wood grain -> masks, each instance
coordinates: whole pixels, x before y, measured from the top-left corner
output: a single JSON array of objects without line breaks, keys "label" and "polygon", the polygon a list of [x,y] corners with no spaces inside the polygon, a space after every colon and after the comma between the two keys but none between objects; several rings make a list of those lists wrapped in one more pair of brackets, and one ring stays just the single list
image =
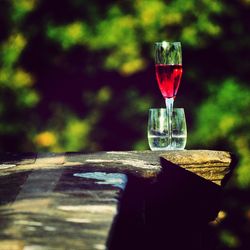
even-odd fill
[{"label": "wood grain", "polygon": [[0,154],[0,243],[1,249],[59,249],[105,249],[110,230],[117,215],[120,201],[124,191],[127,176],[134,176],[139,179],[147,181],[155,180],[164,168],[168,168],[168,163],[182,168],[218,185],[224,184],[224,179],[230,172],[235,164],[232,156],[229,152],[221,151],[194,150],[156,152],[148,151],[121,151],[99,152],[91,154],[75,153],[64,153],[60,154],[50,153],[44,153],[13,154]]}]

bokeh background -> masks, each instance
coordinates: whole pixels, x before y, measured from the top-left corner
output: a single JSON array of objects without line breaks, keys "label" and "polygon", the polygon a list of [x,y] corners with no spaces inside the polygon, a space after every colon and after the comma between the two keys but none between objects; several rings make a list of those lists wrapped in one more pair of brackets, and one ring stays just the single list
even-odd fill
[{"label": "bokeh background", "polygon": [[185,108],[188,125],[188,149],[211,149],[232,151],[237,155],[239,162],[225,193],[223,204],[223,210],[220,214],[221,222],[217,227],[219,244],[218,249],[250,249],[250,114],[250,0],[147,0],[105,1],[97,0],[0,0],[0,152],[52,151],[56,152],[73,151],[90,152],[104,150],[143,150],[148,149],[146,132],[148,109],[152,107],[164,107],[164,102],[155,79],[153,49],[153,43],[160,40],[182,41],[184,71],[175,106]]}]

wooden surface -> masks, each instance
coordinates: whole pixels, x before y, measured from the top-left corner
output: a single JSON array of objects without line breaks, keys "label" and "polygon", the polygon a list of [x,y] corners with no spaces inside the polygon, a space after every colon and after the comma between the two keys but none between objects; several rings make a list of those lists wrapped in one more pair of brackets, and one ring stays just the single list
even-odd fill
[{"label": "wooden surface", "polygon": [[109,152],[100,152],[92,154],[73,153],[57,154],[37,154],[33,153],[19,154],[0,154],[0,250],[23,249],[36,250],[49,249],[107,249],[107,243],[113,223],[117,216],[120,201],[126,188],[127,179],[129,175],[147,181],[156,181],[163,167],[168,168],[168,162],[191,172],[217,185],[224,184],[225,176],[229,174],[233,166],[233,160],[230,153],[221,151],[191,150],[182,151],[154,152],[149,151]]}]

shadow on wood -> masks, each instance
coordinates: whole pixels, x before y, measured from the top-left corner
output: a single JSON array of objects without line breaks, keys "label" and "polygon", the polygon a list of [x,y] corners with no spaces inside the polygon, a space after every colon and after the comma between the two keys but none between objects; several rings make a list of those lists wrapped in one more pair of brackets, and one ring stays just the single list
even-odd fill
[{"label": "shadow on wood", "polygon": [[213,249],[213,233],[209,227],[208,223],[216,217],[220,207],[221,187],[190,172],[162,158],[161,159],[162,170],[155,181],[144,180],[134,176],[128,176],[128,181],[126,189],[120,204],[118,215],[113,225],[107,245],[109,250],[119,250],[128,249],[132,250],[163,249],[171,249],[169,250],[181,249],[204,250],[209,249]]}]

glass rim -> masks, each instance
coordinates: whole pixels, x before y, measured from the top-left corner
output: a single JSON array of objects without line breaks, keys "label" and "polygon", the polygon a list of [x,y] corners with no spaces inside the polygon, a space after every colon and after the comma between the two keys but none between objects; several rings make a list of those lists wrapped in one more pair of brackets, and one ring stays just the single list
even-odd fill
[{"label": "glass rim", "polygon": [[[149,111],[157,111],[157,110],[161,111],[168,110],[165,108],[150,108]],[[173,110],[184,110],[184,108],[173,108]]]},{"label": "glass rim", "polygon": [[162,45],[163,43],[170,44],[176,44],[181,45],[181,42],[177,41],[172,41],[174,42],[168,41],[163,41],[159,42],[156,42],[153,44],[158,45]]}]

